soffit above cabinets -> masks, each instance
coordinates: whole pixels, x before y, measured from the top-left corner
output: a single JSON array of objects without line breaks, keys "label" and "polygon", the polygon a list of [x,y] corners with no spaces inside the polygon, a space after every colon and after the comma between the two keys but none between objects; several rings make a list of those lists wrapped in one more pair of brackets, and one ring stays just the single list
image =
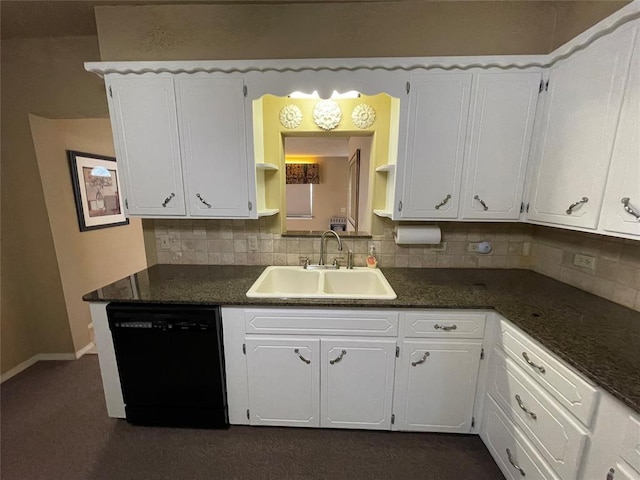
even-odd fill
[{"label": "soffit above cabinets", "polygon": [[[386,56],[411,56],[463,54],[547,53],[626,5],[628,0],[603,2],[547,1],[493,1],[479,2],[457,1],[413,1],[399,2],[356,0],[347,4],[337,1],[319,3],[311,0],[248,0],[216,1],[194,0],[121,0],[49,1],[35,0],[31,1],[3,1],[0,6],[2,39],[88,35],[110,36],[108,29],[109,18],[120,14],[128,17],[131,8],[150,7],[148,11],[133,16],[146,25],[136,25],[130,19],[122,24],[120,35],[127,35],[127,27],[146,29],[155,41],[167,36],[161,43],[167,47],[180,24],[179,17],[193,15],[193,8],[207,8],[224,9],[232,26],[246,18],[247,9],[258,10],[272,9],[281,12],[271,20],[269,31],[258,34],[277,40],[267,48],[278,50],[279,39],[292,38],[296,29],[287,28],[316,15],[317,9],[338,14],[352,27],[346,35],[353,35],[352,42],[344,43],[341,56],[364,56],[356,53],[345,54],[344,50],[360,37],[369,45],[376,44],[376,36],[381,33],[390,40],[394,37],[402,42],[395,47],[377,42],[381,48],[397,48],[405,52],[373,51],[371,55]],[[528,37],[526,50],[537,44],[540,51],[497,52],[465,52],[463,46],[478,43],[478,38],[496,38],[496,30],[504,33],[516,29],[517,37]],[[445,25],[449,35],[456,36],[455,51],[445,51],[451,39],[443,39],[442,51],[423,51],[427,44],[433,44],[428,35],[431,29],[437,29],[437,25],[428,26],[437,19],[437,24]],[[402,33],[408,26],[395,24],[417,17],[426,22],[421,30]],[[385,32],[372,33],[378,29],[375,12],[381,9],[393,16],[385,16],[388,27]],[[318,42],[316,55],[303,55],[308,57],[329,56],[322,49],[323,42]],[[104,11],[104,25],[97,21],[94,6]],[[166,19],[161,12],[170,10],[179,20]],[[242,35],[255,41],[255,34],[249,34],[245,24]],[[524,30],[533,23],[537,27],[529,32]],[[159,18],[160,24],[154,24],[150,16]],[[230,42],[225,48],[233,50],[234,42]],[[288,42],[288,48],[292,48],[295,42]],[[125,58],[129,60],[144,60],[141,58]],[[396,18],[390,24],[387,18]],[[351,23],[351,17],[358,20]]]}]

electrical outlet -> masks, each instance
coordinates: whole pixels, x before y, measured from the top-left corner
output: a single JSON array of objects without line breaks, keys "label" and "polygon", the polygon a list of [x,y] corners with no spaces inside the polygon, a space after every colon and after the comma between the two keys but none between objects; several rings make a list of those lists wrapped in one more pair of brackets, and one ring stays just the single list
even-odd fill
[{"label": "electrical outlet", "polygon": [[258,240],[257,236],[249,236],[247,237],[248,241],[248,250],[251,251],[258,251]]},{"label": "electrical outlet", "polygon": [[595,263],[596,259],[592,256],[581,254],[575,254],[574,257],[573,263],[577,266],[593,270],[595,269]]},{"label": "electrical outlet", "polygon": [[170,247],[169,235],[160,235],[160,239],[161,249],[168,250]]},{"label": "electrical outlet", "polygon": [[487,254],[492,251],[492,246],[490,242],[483,241],[485,242],[472,242],[468,243],[468,252],[472,253]]}]

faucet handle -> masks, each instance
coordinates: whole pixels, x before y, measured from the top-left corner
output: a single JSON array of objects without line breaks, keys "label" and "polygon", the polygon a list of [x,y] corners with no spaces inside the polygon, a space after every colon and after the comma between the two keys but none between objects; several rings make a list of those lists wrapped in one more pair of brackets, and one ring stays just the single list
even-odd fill
[{"label": "faucet handle", "polygon": [[334,257],[333,262],[332,264],[334,268],[339,269],[340,267],[339,263],[337,258]]},{"label": "faucet handle", "polygon": [[303,269],[307,269],[310,263],[309,257],[300,257],[300,263],[303,267]]},{"label": "faucet handle", "polygon": [[347,253],[347,264],[346,268],[349,269],[353,269],[353,252],[350,250],[348,250]]}]

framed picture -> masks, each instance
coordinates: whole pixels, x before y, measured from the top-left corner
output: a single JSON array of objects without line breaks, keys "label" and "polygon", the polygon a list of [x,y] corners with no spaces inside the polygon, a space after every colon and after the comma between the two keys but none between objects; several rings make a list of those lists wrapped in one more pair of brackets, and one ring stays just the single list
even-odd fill
[{"label": "framed picture", "polygon": [[126,225],[130,222],[124,215],[116,158],[68,150],[67,151],[70,167],[80,231],[85,231],[122,225]]},{"label": "framed picture", "polygon": [[347,204],[347,216],[348,220],[356,233],[358,231],[359,215],[359,194],[360,172],[360,149],[356,149],[356,151],[349,160],[349,171]]}]

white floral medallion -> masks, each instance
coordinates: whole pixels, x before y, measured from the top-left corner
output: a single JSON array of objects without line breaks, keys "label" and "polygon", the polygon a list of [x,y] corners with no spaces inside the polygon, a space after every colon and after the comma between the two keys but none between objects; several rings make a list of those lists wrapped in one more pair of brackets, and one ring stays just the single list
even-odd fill
[{"label": "white floral medallion", "polygon": [[317,103],[314,109],[313,114],[314,121],[317,126],[325,130],[331,130],[335,128],[339,125],[342,115],[341,109],[335,101],[329,100],[322,100]]},{"label": "white floral medallion", "polygon": [[290,129],[294,129],[300,126],[303,116],[301,109],[296,105],[289,104],[283,107],[280,112],[279,117],[281,125],[286,128]]},{"label": "white floral medallion", "polygon": [[365,129],[371,127],[375,121],[376,115],[374,108],[367,104],[358,104],[354,109],[351,116],[353,124],[357,127],[361,129]]}]

